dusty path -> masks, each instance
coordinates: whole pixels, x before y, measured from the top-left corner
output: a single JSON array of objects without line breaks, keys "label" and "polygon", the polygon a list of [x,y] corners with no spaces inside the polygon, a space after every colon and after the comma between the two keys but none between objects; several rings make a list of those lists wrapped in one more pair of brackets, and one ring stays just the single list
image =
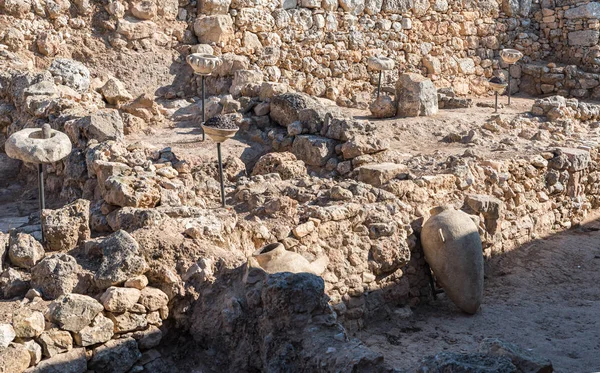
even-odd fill
[{"label": "dusty path", "polygon": [[460,352],[474,352],[482,339],[492,337],[515,343],[552,361],[556,372],[575,373],[600,372],[600,366],[600,259],[600,213],[596,213],[583,227],[554,235],[542,240],[535,241],[505,255],[492,258],[486,265],[485,299],[481,311],[473,317],[463,314],[442,294],[436,302],[416,308],[410,318],[382,321],[370,326],[357,336],[373,349],[384,354],[386,360],[401,371],[414,372],[421,357],[443,351]]}]

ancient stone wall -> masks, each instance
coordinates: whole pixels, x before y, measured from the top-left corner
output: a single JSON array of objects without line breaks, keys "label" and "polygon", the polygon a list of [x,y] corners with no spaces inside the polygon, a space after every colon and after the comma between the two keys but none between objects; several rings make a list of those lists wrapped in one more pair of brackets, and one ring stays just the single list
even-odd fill
[{"label": "ancient stone wall", "polygon": [[600,34],[600,4],[595,1],[542,1],[540,13],[535,14],[535,18],[539,21],[541,42],[544,48],[544,57],[550,61],[577,65],[587,71],[594,72],[600,72],[600,49],[598,45]]},{"label": "ancient stone wall", "polygon": [[199,12],[197,17],[188,13],[199,42],[211,44],[217,54],[231,54],[227,59],[241,61],[244,68],[256,68],[264,72],[265,80],[286,82],[296,89],[317,96],[325,96],[345,105],[356,104],[358,92],[370,92],[376,84],[378,74],[368,69],[366,61],[370,56],[385,55],[396,60],[396,69],[383,77],[388,84],[395,81],[399,71],[417,71],[429,76],[441,87],[452,86],[458,94],[482,94],[488,91],[484,81],[491,77],[494,70],[498,68],[498,51],[503,48],[516,47],[526,55],[526,60],[538,60],[541,56],[542,46],[539,41],[537,20],[528,17],[539,7],[529,1],[511,2],[507,5],[494,1],[427,1],[365,0],[353,1],[266,1],[253,3],[206,0],[199,2]]}]

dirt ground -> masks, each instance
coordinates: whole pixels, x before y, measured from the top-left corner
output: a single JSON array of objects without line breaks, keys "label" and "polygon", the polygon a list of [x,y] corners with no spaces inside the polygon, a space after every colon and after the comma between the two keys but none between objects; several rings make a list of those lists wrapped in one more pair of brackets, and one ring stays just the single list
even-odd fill
[{"label": "dirt ground", "polygon": [[438,300],[414,309],[411,317],[381,321],[371,325],[356,335],[371,348],[383,354],[386,360],[401,371],[414,372],[423,356],[444,352],[475,352],[480,341],[486,338],[498,338],[518,345],[537,355],[551,360],[557,373],[587,373],[600,371],[600,286],[600,273],[597,269],[600,264],[600,213],[596,212],[580,227],[535,241],[504,255],[494,257],[486,263],[485,297],[481,310],[474,316],[466,315],[456,308],[444,294],[438,295]]},{"label": "dirt ground", "polygon": [[[483,130],[478,131],[484,124],[499,114],[508,122],[521,115],[527,116],[535,100],[527,97],[513,97],[511,106],[503,106],[496,115],[493,108],[476,106],[479,104],[493,104],[493,97],[475,98],[473,107],[466,109],[441,109],[437,115],[431,117],[399,118],[373,120],[367,110],[343,109],[347,114],[359,119],[367,119],[372,121],[376,128],[373,136],[390,140],[389,161],[405,163],[416,173],[426,173],[435,169],[436,162],[445,161],[448,156],[461,156],[468,150],[471,156],[492,159],[505,159],[518,155],[539,153],[553,146],[576,147],[600,142],[600,129],[587,126],[580,126],[571,131],[557,131],[562,136],[560,142],[552,138],[539,141],[518,136],[522,132],[538,132],[539,123],[522,124],[518,123],[510,128],[500,127],[498,132]],[[127,142],[143,141],[159,147],[171,147],[178,156],[193,164],[207,160],[216,158],[216,144],[209,139],[205,142],[201,141],[201,130],[194,116],[185,114],[186,110],[192,112],[199,106],[180,100],[170,110],[174,114],[160,125],[151,127],[146,133],[141,132],[127,136]],[[263,154],[268,151],[267,147],[253,140],[255,134],[239,132],[237,136],[222,145],[224,157],[229,154],[240,158],[247,164],[252,164]],[[466,143],[456,142],[449,143],[440,141],[449,134],[465,135],[471,130],[477,130],[475,140]],[[500,102],[506,104],[506,97],[501,97]],[[334,104],[330,101],[322,100],[326,103]]]}]

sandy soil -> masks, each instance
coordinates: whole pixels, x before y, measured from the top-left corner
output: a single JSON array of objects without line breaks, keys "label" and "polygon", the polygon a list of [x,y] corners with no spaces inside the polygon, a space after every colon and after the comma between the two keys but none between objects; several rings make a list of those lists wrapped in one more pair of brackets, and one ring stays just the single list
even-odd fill
[{"label": "sandy soil", "polygon": [[[359,119],[371,120],[376,126],[374,136],[390,140],[389,161],[405,163],[417,174],[434,172],[438,164],[446,161],[448,156],[461,156],[468,150],[472,155],[483,158],[504,159],[526,154],[536,154],[557,146],[573,147],[600,143],[600,130],[581,125],[570,131],[552,128],[564,138],[559,143],[553,139],[536,141],[518,136],[523,131],[535,133],[540,123],[518,124],[510,128],[500,127],[498,133],[480,129],[485,123],[500,113],[508,122],[521,115],[527,116],[535,99],[524,97],[513,97],[511,106],[502,107],[496,115],[493,108],[476,106],[477,103],[493,104],[493,98],[475,98],[473,107],[466,109],[443,109],[433,117],[399,118],[373,120],[368,111],[355,109],[343,109],[347,114]],[[193,115],[181,114],[187,111],[194,112],[191,108],[199,106],[181,101],[171,103],[178,108],[176,114],[164,121],[161,125],[152,127],[145,133],[136,133],[127,137],[128,142],[143,141],[162,147],[171,147],[178,156],[192,163],[202,162],[216,157],[216,145],[209,139],[205,142],[201,141],[201,132],[198,122]],[[247,164],[251,165],[268,150],[265,146],[255,141],[256,133],[245,133],[241,130],[236,137],[223,144],[223,153],[239,157]],[[471,129],[476,131],[476,139],[467,143],[456,142],[450,143],[441,141],[448,133],[466,135]],[[507,97],[501,97],[500,102],[505,102]]]},{"label": "sandy soil", "polygon": [[414,309],[412,316],[381,321],[371,325],[356,335],[371,348],[383,354],[386,360],[401,371],[414,372],[423,356],[445,351],[456,352],[475,352],[480,341],[485,338],[497,338],[517,344],[537,355],[551,360],[556,372],[583,373],[600,371],[600,286],[600,273],[597,269],[600,263],[600,213],[596,213],[581,227],[553,235],[545,239],[535,241],[504,255],[495,257],[486,263],[485,299],[480,312],[473,316],[462,314],[442,293],[434,302]]}]

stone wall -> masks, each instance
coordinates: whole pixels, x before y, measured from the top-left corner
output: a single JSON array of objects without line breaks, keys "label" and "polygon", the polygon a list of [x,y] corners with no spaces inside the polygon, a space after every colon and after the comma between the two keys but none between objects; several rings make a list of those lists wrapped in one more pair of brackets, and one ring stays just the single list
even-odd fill
[{"label": "stone wall", "polygon": [[546,0],[541,2],[541,11],[534,16],[540,23],[540,36],[545,50],[544,57],[553,61],[578,65],[587,71],[600,72],[600,49],[598,45],[600,34],[600,3],[593,1],[560,1]]},{"label": "stone wall", "polygon": [[587,72],[575,65],[558,65],[554,63],[543,64],[541,63],[524,64],[514,70],[518,73],[512,77],[519,76],[519,90],[524,93],[534,96],[542,95],[557,94],[566,97],[596,99],[600,98],[600,74],[591,72]]},{"label": "stone wall", "polygon": [[[385,74],[384,78],[388,84],[396,80],[399,71],[417,71],[429,76],[441,87],[452,86],[458,94],[482,94],[488,91],[485,82],[498,66],[498,51],[503,48],[515,47],[523,51],[527,60],[536,60],[541,57],[542,46],[537,35],[539,26],[529,15],[537,9],[537,5],[527,1],[504,4],[493,0],[448,2],[444,0],[430,1],[363,0],[353,1],[267,1],[257,2],[204,0],[199,2],[199,12],[197,16],[188,9],[187,18],[200,43],[211,44],[216,54],[226,55],[226,60],[237,61],[238,68],[262,70],[265,80],[289,83],[295,89],[316,96],[325,96],[345,105],[356,104],[358,92],[371,92],[377,81],[377,73],[367,68],[366,58],[377,55],[389,56],[396,61],[396,70]],[[214,85],[227,88],[226,77],[221,77],[221,83]]]}]

